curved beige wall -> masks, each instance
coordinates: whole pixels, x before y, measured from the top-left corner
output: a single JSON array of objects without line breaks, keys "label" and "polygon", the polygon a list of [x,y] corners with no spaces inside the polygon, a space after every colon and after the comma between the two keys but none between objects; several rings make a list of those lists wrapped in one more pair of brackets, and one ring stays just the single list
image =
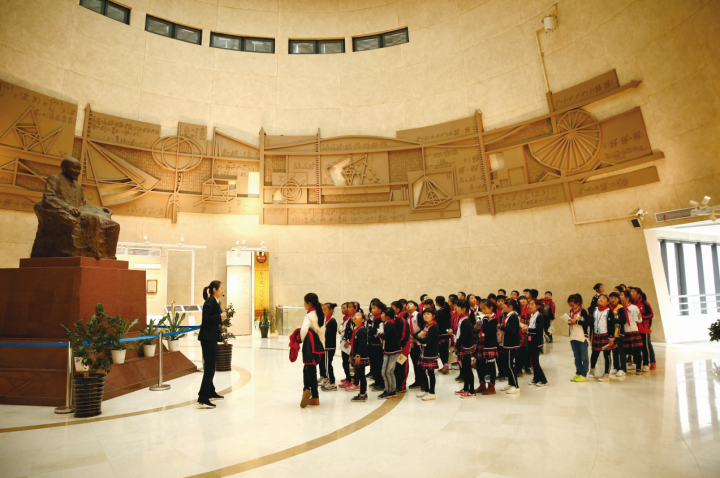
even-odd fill
[{"label": "curved beige wall", "polygon": [[[396,130],[428,125],[467,116],[480,109],[487,129],[546,113],[545,88],[534,32],[555,1],[529,0],[421,0],[397,2],[373,0],[124,0],[133,9],[129,27],[79,7],[77,0],[0,0],[0,78],[101,112],[162,124],[164,134],[174,133],[178,121],[206,124],[256,144],[260,127],[270,134],[315,134],[319,127],[324,137],[347,134],[394,135]],[[485,294],[499,287],[553,289],[559,301],[575,290],[588,295],[594,282],[631,283],[654,289],[644,236],[625,221],[575,226],[569,204],[479,217],[470,203],[463,205],[463,219],[430,222],[351,226],[259,226],[255,217],[182,215],[177,226],[163,220],[122,217],[122,240],[178,241],[210,246],[198,258],[197,286],[224,275],[224,253],[238,238],[270,244],[274,303],[297,304],[308,287],[331,300],[409,297],[463,290]],[[667,154],[658,164],[661,183],[575,201],[578,221],[625,215],[641,207],[652,212],[678,208],[705,194],[720,198],[720,98],[720,0],[564,0],[558,3],[559,30],[541,35],[551,90],[558,91],[615,68],[621,83],[642,78],[642,86],[587,108],[599,119],[641,106],[653,148]],[[348,51],[352,36],[408,26],[409,44],[380,50],[336,55],[287,55],[287,38],[345,37]],[[0,210],[0,265],[7,267],[29,252],[36,222],[31,215]],[[209,49],[209,31],[276,37],[276,55]],[[204,29],[202,47],[143,32],[146,13]]]}]

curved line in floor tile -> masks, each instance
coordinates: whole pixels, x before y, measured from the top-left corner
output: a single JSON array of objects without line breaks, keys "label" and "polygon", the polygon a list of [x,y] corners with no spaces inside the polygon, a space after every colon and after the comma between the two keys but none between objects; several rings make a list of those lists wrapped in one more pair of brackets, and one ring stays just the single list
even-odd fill
[{"label": "curved line in floor tile", "polygon": [[[0,433],[5,433],[50,428],[62,427],[111,420],[136,416],[165,411],[184,407],[190,405],[195,404],[198,400],[191,400],[183,402],[151,409],[114,415],[94,417],[95,418],[80,419],[72,421],[25,426],[0,429]],[[222,396],[237,390],[247,384],[252,377],[251,373],[242,367],[231,365],[234,370],[240,373],[240,378],[229,387],[219,392]]]},{"label": "curved line in floor tile", "polygon": [[406,394],[398,394],[398,399],[384,401],[382,405],[358,420],[339,429],[320,437],[281,451],[260,457],[200,474],[192,475],[185,478],[213,478],[224,477],[248,471],[278,462],[310,451],[343,438],[368,426],[386,415],[396,407]]}]

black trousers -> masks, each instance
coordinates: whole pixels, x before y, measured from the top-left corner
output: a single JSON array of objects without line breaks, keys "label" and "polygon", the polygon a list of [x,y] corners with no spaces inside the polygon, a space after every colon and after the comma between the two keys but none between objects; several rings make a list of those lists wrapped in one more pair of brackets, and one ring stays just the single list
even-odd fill
[{"label": "black trousers", "polygon": [[[648,334],[641,334],[642,342],[642,347],[641,351],[642,355],[642,364],[643,366],[647,365],[648,366],[650,365],[649,354],[648,338]],[[640,365],[639,362],[638,365]]]},{"label": "black trousers", "polygon": [[365,370],[365,366],[363,365],[360,366],[356,365],[355,368],[355,376],[359,378],[360,394],[364,396],[367,392],[367,382]]},{"label": "black trousers", "polygon": [[[611,352],[612,351],[606,350],[602,352],[604,357],[605,365],[604,373],[609,373]],[[601,351],[592,351],[591,356],[591,369],[595,368]]]},{"label": "black trousers", "polygon": [[421,354],[419,346],[416,346],[411,349],[410,354],[410,358],[412,362],[414,374],[414,378],[413,385],[420,384],[422,383],[421,376],[422,371],[419,366],[420,354]]},{"label": "black trousers", "polygon": [[552,339],[552,335],[553,334],[549,333],[549,328],[551,324],[554,319],[550,319],[552,320],[545,320],[544,323],[544,331],[546,335]]},{"label": "black trousers", "polygon": [[213,379],[215,374],[217,350],[217,341],[200,340],[204,364],[204,371],[201,386],[198,395],[199,399],[208,399],[215,396],[217,394],[213,383]]},{"label": "black trousers", "polygon": [[471,355],[465,355],[460,359],[461,363],[461,371],[463,375],[464,381],[464,391],[474,393],[474,376],[472,368]]},{"label": "black trousers", "polygon": [[[382,367],[384,355],[383,350],[381,346],[377,346],[371,345],[369,348],[369,356],[371,367],[371,372],[376,386],[379,387],[384,388],[384,380],[382,374]],[[357,377],[357,371],[356,374]]]},{"label": "black trousers", "polygon": [[514,387],[519,388],[519,385],[517,379],[517,366],[518,362],[517,357],[518,353],[518,349],[515,348],[511,349],[504,349],[507,357],[508,383],[509,385]]},{"label": "black trousers", "polygon": [[485,380],[487,365],[486,360],[483,358],[476,358],[476,370],[478,377],[478,381],[479,385],[485,384]]},{"label": "black trousers", "polygon": [[351,380],[350,369],[350,365],[349,360],[350,356],[344,352],[341,352],[343,370],[345,374],[345,380],[348,382],[352,381]]},{"label": "black trousers", "polygon": [[533,381],[537,383],[546,383],[547,381],[546,377],[542,369],[540,364],[539,359],[541,348],[537,346],[529,346],[530,357],[533,367]]},{"label": "black trousers", "polygon": [[304,385],[303,390],[311,390],[311,398],[319,398],[318,391],[318,387],[317,370],[316,365],[304,365],[303,372],[303,383]]},{"label": "black trousers", "polygon": [[439,356],[443,365],[443,366],[447,364],[448,364],[449,354],[449,341],[446,341],[446,342],[439,344]]},{"label": "black trousers", "polygon": [[332,362],[334,358],[335,350],[333,349],[326,349],[323,357],[320,363],[320,377],[327,378],[331,384],[335,383],[334,369],[333,368]]},{"label": "black trousers", "polygon": [[422,381],[421,386],[421,390],[425,392],[429,392],[431,394],[435,394],[435,387],[436,379],[435,374],[433,369],[429,369],[421,368],[421,374],[422,372],[421,379]]},{"label": "black trousers", "polygon": [[613,365],[616,370],[627,372],[626,367],[626,355],[624,349],[623,341],[624,337],[620,336],[615,338],[615,342],[617,345],[616,349],[612,351],[613,359]]},{"label": "black trousers", "polygon": [[406,389],[407,384],[407,380],[409,369],[409,361],[407,360],[402,365],[397,362],[394,369],[394,373],[396,382],[396,391]]},{"label": "black trousers", "polygon": [[508,365],[508,350],[504,348],[499,346],[498,349],[498,353],[497,366],[498,376],[507,378],[509,374]]}]

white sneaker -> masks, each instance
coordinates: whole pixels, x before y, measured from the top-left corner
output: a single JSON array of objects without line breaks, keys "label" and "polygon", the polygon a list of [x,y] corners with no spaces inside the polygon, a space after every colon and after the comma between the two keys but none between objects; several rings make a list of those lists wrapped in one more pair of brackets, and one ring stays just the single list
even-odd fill
[{"label": "white sneaker", "polygon": [[529,385],[537,385],[538,382],[536,382],[533,380],[529,382]]},{"label": "white sneaker", "polygon": [[549,384],[546,382],[539,382],[535,385],[538,387],[545,387]]},{"label": "white sneaker", "polygon": [[427,392],[422,391],[418,393],[415,395],[419,398],[422,398],[429,394]]},{"label": "white sneaker", "polygon": [[588,379],[594,378],[598,378],[597,377],[595,374],[595,369],[591,369],[589,374],[587,376]]},{"label": "white sneaker", "polygon": [[508,394],[516,394],[520,392],[520,389],[515,387],[511,387],[505,392]]},{"label": "white sneaker", "polygon": [[435,394],[431,394],[429,393],[423,397],[422,400],[425,401],[435,400]]},{"label": "white sneaker", "polygon": [[617,374],[618,371],[614,368],[610,370],[610,374]]},{"label": "white sneaker", "polygon": [[644,372],[648,372],[650,370],[649,366],[646,365],[642,367],[642,371]]},{"label": "white sneaker", "polygon": [[597,380],[600,382],[605,382],[610,381],[610,379],[609,374],[605,374]]},{"label": "white sneaker", "polygon": [[326,378],[321,378],[318,382],[318,386],[321,387],[327,384],[328,383],[328,379]]},{"label": "white sneaker", "polygon": [[626,375],[626,374],[623,370],[619,370],[618,372],[617,370],[616,376],[618,377],[622,377]]},{"label": "white sneaker", "polygon": [[636,368],[636,364],[632,363],[633,364],[627,364],[627,368],[630,369],[634,369]]},{"label": "white sneaker", "polygon": [[507,391],[511,388],[515,388],[509,385],[507,385],[500,390],[505,392]]}]

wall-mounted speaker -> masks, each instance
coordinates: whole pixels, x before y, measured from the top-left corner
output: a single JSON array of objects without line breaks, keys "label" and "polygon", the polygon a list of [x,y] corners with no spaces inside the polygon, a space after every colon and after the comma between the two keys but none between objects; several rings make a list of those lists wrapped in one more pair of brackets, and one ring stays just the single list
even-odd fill
[{"label": "wall-mounted speaker", "polygon": [[632,224],[634,228],[642,228],[642,226],[641,222],[639,218],[634,218],[636,219],[631,219],[631,224]]}]

